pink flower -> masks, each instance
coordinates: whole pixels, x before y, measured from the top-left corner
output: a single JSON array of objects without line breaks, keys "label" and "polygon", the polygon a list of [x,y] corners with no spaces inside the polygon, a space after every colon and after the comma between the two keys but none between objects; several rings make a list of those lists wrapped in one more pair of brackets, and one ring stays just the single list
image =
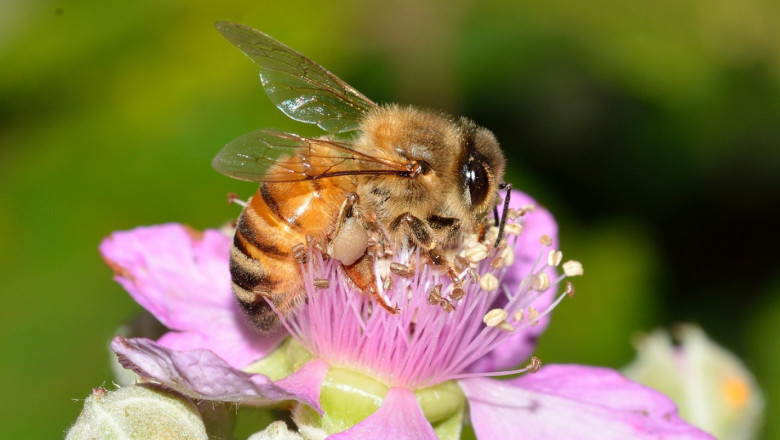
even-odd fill
[{"label": "pink flower", "polygon": [[[469,260],[475,279],[464,281],[461,299],[447,276],[421,263],[415,251],[398,251],[393,261],[407,265],[413,274],[407,277],[388,274],[387,265],[377,264],[379,279],[392,278],[382,291],[389,303],[398,305],[401,311],[395,316],[375,307],[370,299],[348,288],[335,263],[316,254],[303,269],[309,303],[283,322],[287,330],[307,353],[290,374],[276,381],[262,374],[246,372],[254,361],[266,358],[288,332],[262,336],[247,326],[233,300],[228,273],[229,236],[210,230],[200,236],[179,225],[165,225],[112,234],[101,246],[101,252],[116,272],[117,280],[171,331],[158,340],[115,338],[111,346],[124,366],[193,398],[247,403],[292,400],[319,413],[323,418],[308,417],[333,439],[424,439],[458,435],[465,405],[478,439],[533,438],[712,438],[682,421],[669,398],[627,380],[612,370],[572,365],[552,365],[510,381],[489,379],[529,357],[554,305],[556,286],[565,278],[556,272],[561,259],[557,252],[556,226],[550,214],[522,193],[512,193],[512,209],[525,212],[509,230],[508,245],[504,250],[485,249],[473,238],[466,237],[459,252]],[[328,279],[328,288],[315,288],[314,279]],[[579,266],[572,264],[564,271],[576,275]],[[354,403],[366,397],[366,407]],[[467,269],[460,276],[469,278]]]}]

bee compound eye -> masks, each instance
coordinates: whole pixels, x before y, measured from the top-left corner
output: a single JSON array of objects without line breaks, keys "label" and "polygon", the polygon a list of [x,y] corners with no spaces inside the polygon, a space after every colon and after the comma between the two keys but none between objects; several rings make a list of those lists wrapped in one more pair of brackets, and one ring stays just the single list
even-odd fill
[{"label": "bee compound eye", "polygon": [[487,196],[489,184],[488,179],[488,173],[483,164],[480,161],[474,160],[468,163],[466,175],[470,196],[472,206],[482,204]]}]

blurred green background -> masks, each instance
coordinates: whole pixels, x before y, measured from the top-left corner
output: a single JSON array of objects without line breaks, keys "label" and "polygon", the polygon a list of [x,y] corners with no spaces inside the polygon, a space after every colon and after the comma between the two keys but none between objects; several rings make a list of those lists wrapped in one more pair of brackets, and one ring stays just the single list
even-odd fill
[{"label": "blurred green background", "polygon": [[780,3],[767,0],[711,0],[492,2],[349,1],[224,2],[139,0],[132,2],[3,0],[0,4],[0,285],[4,299],[0,311],[1,386],[0,423],[5,438],[57,438],[74,421],[90,388],[111,384],[106,344],[118,326],[140,309],[111,278],[96,249],[110,231],[172,221],[207,229],[237,216],[239,208],[225,204],[228,191],[249,196],[256,187],[220,176],[209,167],[210,160],[225,142],[259,127],[273,127],[315,135],[313,128],[289,121],[267,100],[257,78],[258,69],[214,30],[216,20],[233,20],[259,28],[316,60],[378,102],[402,102],[467,115],[496,132],[510,160],[508,180],[551,209],[559,219],[564,255],[583,261],[587,275],[576,282],[578,295],[556,310],[550,330],[541,338],[540,355],[545,362],[574,362],[621,367],[634,356],[629,340],[637,332],[682,321],[698,322],[712,337],[743,358],[757,376],[769,399],[764,438],[780,438],[780,405],[771,397],[780,396],[780,274],[776,248],[780,241]]}]

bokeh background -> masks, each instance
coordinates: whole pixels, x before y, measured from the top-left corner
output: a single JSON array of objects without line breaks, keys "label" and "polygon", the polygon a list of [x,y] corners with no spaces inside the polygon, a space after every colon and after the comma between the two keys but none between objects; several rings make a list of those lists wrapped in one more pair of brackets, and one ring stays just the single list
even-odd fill
[{"label": "bokeh background", "polygon": [[544,2],[354,1],[223,2],[138,0],[133,2],[8,0],[0,2],[0,339],[0,424],[4,438],[57,438],[76,417],[90,388],[111,384],[106,344],[118,326],[140,309],[115,283],[96,250],[101,239],[112,231],[163,222],[183,222],[200,229],[219,225],[237,215],[239,208],[225,204],[228,191],[248,197],[256,187],[220,176],[209,167],[211,158],[225,142],[257,128],[272,127],[316,135],[313,128],[289,121],[264,97],[255,66],[215,32],[213,22],[229,19],[257,27],[314,59],[378,102],[409,103],[467,115],[496,132],[510,161],[508,179],[552,210],[559,219],[564,255],[583,261],[587,275],[577,281],[577,295],[557,309],[538,351],[545,362],[572,362],[621,367],[634,357],[630,339],[638,332],[678,322],[697,322],[716,340],[739,355],[756,374],[769,399],[763,438],[780,438],[780,366],[780,274],[777,255],[780,231],[780,3],[769,0],[660,0],[643,2],[552,0]]}]

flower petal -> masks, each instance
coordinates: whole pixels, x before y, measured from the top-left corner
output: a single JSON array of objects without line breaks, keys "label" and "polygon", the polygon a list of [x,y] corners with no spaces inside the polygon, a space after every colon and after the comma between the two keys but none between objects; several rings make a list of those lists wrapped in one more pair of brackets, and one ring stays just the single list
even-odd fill
[{"label": "flower petal", "polygon": [[116,272],[116,279],[140,305],[149,311],[168,328],[183,333],[170,333],[161,338],[160,343],[170,348],[181,350],[206,349],[213,351],[233,366],[243,367],[271,351],[282,340],[283,332],[266,335],[259,334],[247,323],[238,307],[231,291],[228,264],[230,239],[219,231],[207,230],[202,234],[177,224],[167,224],[114,233],[102,242],[100,250],[107,262]]},{"label": "flower petal", "polygon": [[426,420],[413,392],[405,388],[396,388],[389,390],[380,408],[370,416],[348,430],[329,436],[328,440],[349,440],[353,439],[396,440],[436,440],[437,437],[430,423]]},{"label": "flower petal", "polygon": [[[512,292],[516,291],[521,282],[542,254],[543,258],[540,264],[546,264],[544,258],[549,250],[558,249],[557,224],[549,211],[538,205],[536,201],[525,193],[513,190],[510,199],[510,208],[518,210],[525,206],[533,205],[534,209],[523,216],[523,229],[517,240],[515,247],[515,263],[509,268],[502,281],[502,287]],[[545,330],[549,322],[549,315],[541,318],[536,325],[518,332],[491,352],[470,366],[469,372],[490,372],[514,368],[534,352],[538,336]],[[540,312],[549,307],[555,297],[556,287],[552,286],[541,294],[532,305]],[[551,281],[558,276],[556,268],[547,267],[545,271]],[[544,234],[551,237],[553,243],[549,247],[541,244],[540,239]],[[495,305],[495,307],[503,307],[506,298],[502,295],[503,302]]]},{"label": "flower petal", "polygon": [[610,369],[570,365],[552,365],[509,382],[480,378],[461,380],[460,384],[469,400],[471,418],[477,437],[482,440],[511,438],[521,432],[526,439],[564,438],[569,439],[712,439],[713,437],[684,422],[678,415],[674,403],[664,395],[629,380]]},{"label": "flower petal", "polygon": [[140,338],[126,339],[117,336],[112,342],[111,347],[124,367],[132,370],[142,376],[156,381],[182,394],[199,399],[241,402],[256,402],[290,400],[300,401],[320,411],[318,386],[312,382],[321,383],[324,373],[321,365],[313,365],[295,377],[288,377],[287,382],[281,381],[274,382],[265,375],[247,373],[232,367],[212,352],[207,350],[177,351],[171,350],[147,339]]}]

